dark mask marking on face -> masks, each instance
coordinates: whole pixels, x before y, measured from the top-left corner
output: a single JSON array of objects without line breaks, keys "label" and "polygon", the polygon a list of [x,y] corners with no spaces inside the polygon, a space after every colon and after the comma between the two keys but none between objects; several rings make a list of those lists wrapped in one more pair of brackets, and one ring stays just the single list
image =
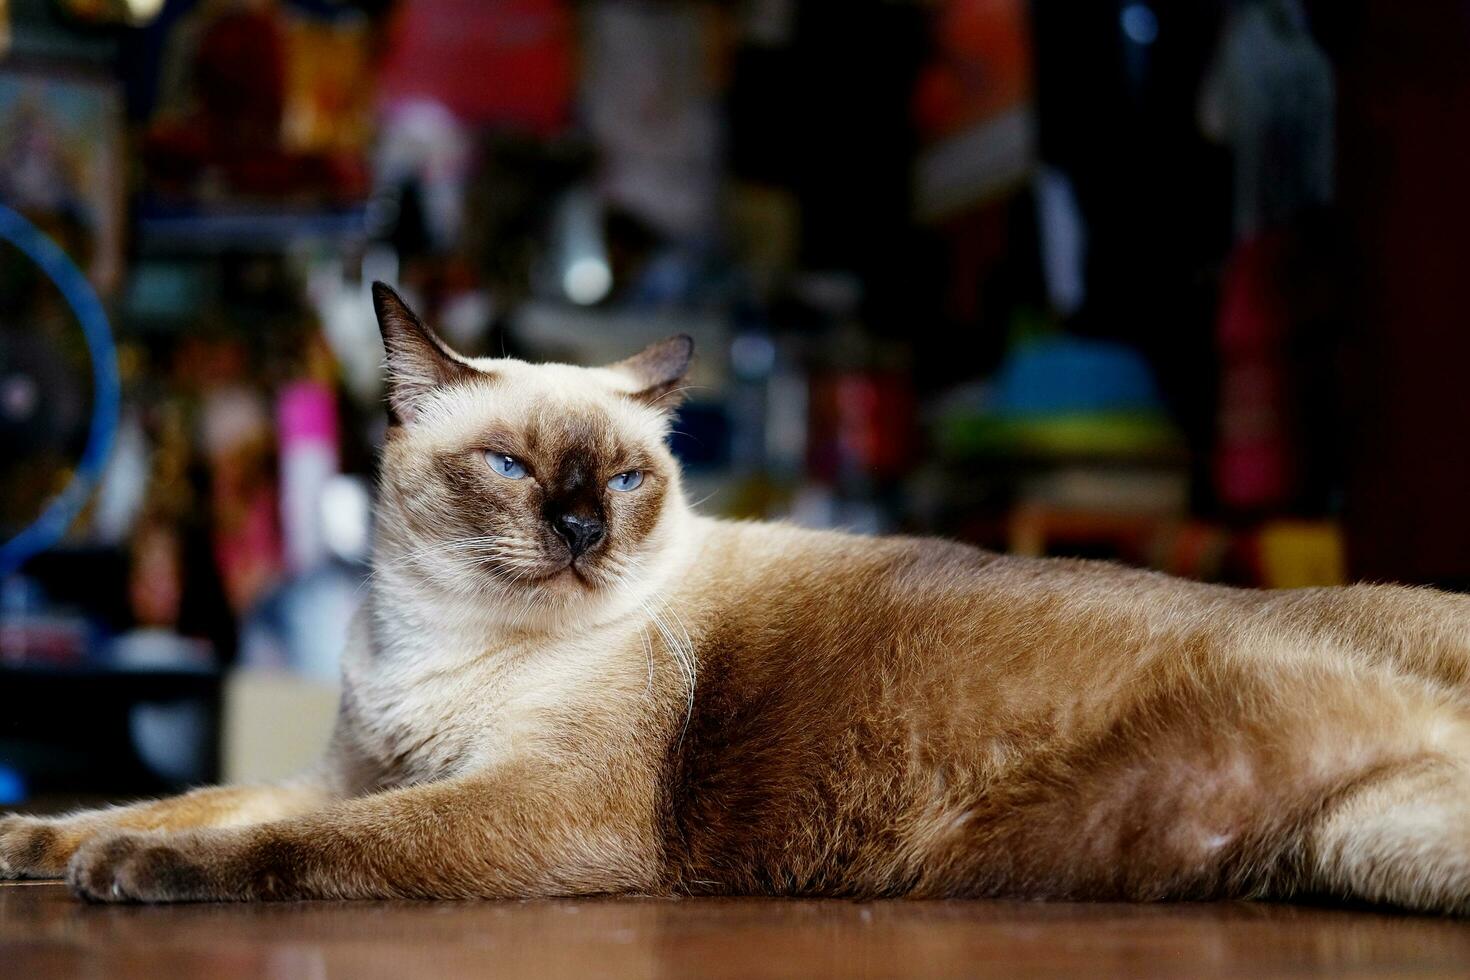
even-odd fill
[{"label": "dark mask marking on face", "polygon": [[588,449],[578,448],[563,454],[552,478],[545,482],[544,517],[550,527],[567,545],[575,557],[598,546],[605,537],[605,515],[599,465],[595,454]]}]

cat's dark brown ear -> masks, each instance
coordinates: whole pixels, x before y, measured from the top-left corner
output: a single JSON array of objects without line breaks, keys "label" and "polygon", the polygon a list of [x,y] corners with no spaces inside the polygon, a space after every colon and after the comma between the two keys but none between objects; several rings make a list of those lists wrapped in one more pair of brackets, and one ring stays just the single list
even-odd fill
[{"label": "cat's dark brown ear", "polygon": [[654,343],[633,356],[610,366],[636,379],[638,386],[633,396],[642,402],[670,412],[679,405],[687,388],[682,383],[692,360],[694,343],[690,335],[680,334]]},{"label": "cat's dark brown ear", "polygon": [[370,290],[386,353],[386,392],[390,418],[396,424],[411,424],[422,401],[437,388],[473,377],[481,372],[467,364],[440,339],[407,305],[393,289],[381,281],[376,281]]}]

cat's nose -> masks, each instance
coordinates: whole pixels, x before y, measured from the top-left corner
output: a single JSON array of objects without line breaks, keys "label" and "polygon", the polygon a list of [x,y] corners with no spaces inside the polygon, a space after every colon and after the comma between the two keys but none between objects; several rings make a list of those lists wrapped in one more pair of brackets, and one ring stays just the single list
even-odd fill
[{"label": "cat's nose", "polygon": [[603,523],[596,518],[579,516],[570,512],[558,516],[552,521],[553,529],[566,542],[574,559],[594,547],[602,540],[605,531]]}]

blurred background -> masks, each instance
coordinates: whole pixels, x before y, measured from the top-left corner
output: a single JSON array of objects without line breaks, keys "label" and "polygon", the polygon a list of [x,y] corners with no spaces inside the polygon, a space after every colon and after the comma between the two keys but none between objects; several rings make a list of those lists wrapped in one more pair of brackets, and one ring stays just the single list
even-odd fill
[{"label": "blurred background", "polygon": [[1470,264],[1470,2],[1450,0],[758,0],[737,3],[605,0],[0,0],[0,741],[0,804],[138,794],[209,780],[271,778],[311,758],[332,723],[336,656],[367,575],[376,448],[383,435],[380,344],[366,290],[373,278],[392,281],[462,353],[603,363],[677,331],[696,337],[699,358],[673,443],[703,511],[871,531],[936,533],[1018,553],[1103,557],[1205,580],[1277,588],[1373,580],[1470,586],[1470,384],[1464,289]]}]

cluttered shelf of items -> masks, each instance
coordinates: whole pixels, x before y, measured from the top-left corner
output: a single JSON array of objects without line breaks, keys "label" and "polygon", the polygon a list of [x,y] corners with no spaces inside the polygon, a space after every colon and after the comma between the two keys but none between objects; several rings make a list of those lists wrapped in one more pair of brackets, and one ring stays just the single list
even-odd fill
[{"label": "cluttered shelf of items", "polygon": [[[1218,24],[1221,54],[1148,66],[1158,27],[1148,9],[1091,36],[1024,2],[709,5],[421,0],[324,4],[163,4],[129,22],[96,22],[144,5],[14,3],[0,14],[0,196],[83,268],[109,317],[121,394],[94,497],[66,535],[2,582],[0,684],[48,703],[113,705],[109,751],[92,757],[65,737],[65,711],[15,713],[0,725],[6,804],[34,794],[275,776],[306,760],[331,725],[336,658],[368,574],[374,453],[382,438],[381,349],[366,289],[374,278],[394,282],[462,352],[606,363],[673,332],[696,338],[694,387],[672,439],[704,511],[857,529],[933,531],[1016,552],[1109,558],[1235,584],[1329,585],[1345,575],[1335,504],[1335,456],[1312,411],[1316,383],[1292,357],[1289,338],[1336,315],[1270,286],[1289,263],[1296,283],[1323,272],[1309,245],[1333,184],[1319,149],[1332,98],[1297,100],[1295,194],[1241,199],[1250,166],[1252,58],[1230,55],[1258,29],[1249,16]],[[16,534],[74,477],[100,409],[93,362],[54,283],[17,249],[0,243],[1,531]],[[1086,92],[1059,89],[1048,73],[1061,58],[1111,79]],[[1199,164],[1215,184],[1186,196],[1164,175],[1181,161]],[[1279,41],[1307,75],[1323,70],[1309,38]],[[1159,91],[1189,88],[1190,106],[1161,105]],[[1102,72],[1121,52],[1139,71]],[[1100,130],[1099,105],[1120,132]]]}]

